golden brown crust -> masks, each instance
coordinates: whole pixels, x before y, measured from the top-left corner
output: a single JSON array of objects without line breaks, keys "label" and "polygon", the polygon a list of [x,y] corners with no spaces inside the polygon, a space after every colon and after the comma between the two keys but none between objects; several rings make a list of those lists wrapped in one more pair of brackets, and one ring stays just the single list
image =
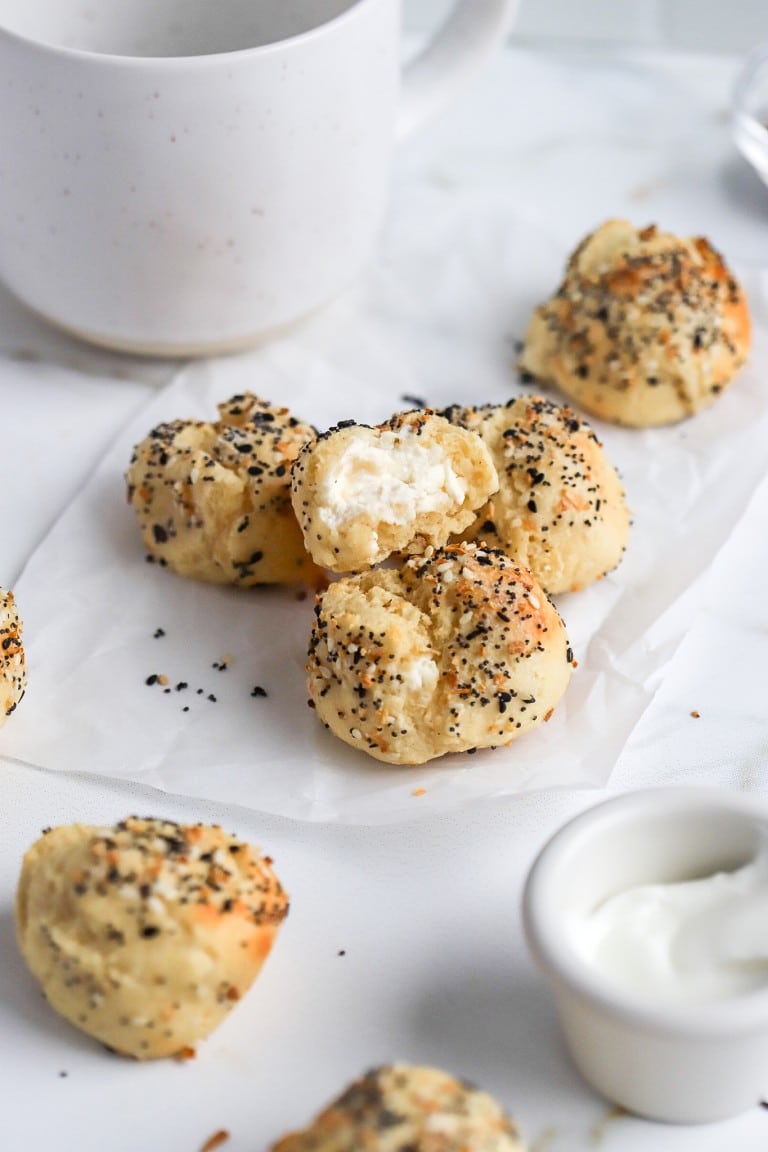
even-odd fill
[{"label": "golden brown crust", "polygon": [[22,628],[13,593],[0,588],[0,727],[15,710],[24,695],[27,682],[25,654],[22,642]]},{"label": "golden brown crust", "polygon": [[501,552],[458,543],[409,560],[400,570],[378,570],[339,580],[318,598],[309,649],[308,692],[320,720],[345,742],[379,760],[397,764],[419,764],[448,753],[507,744],[548,718],[567,686],[572,656],[562,621],[548,597],[528,571]]},{"label": "golden brown crust", "polygon": [[487,443],[499,476],[499,490],[482,509],[462,537],[500,548],[529,569],[546,590],[553,594],[576,590],[602,577],[619,563],[629,534],[630,518],[621,481],[592,428],[570,408],[559,406],[539,396],[521,396],[504,405],[470,408],[454,406],[443,413],[448,419],[476,432]]},{"label": "golden brown crust", "polygon": [[292,500],[307,546],[317,564],[335,572],[359,572],[370,568],[395,553],[418,553],[428,546],[440,546],[472,521],[475,511],[497,487],[498,480],[489,452],[479,438],[428,410],[399,413],[383,424],[372,428],[349,421],[332,429],[303,447],[292,469]]},{"label": "golden brown crust", "polygon": [[177,824],[169,821],[131,817],[111,828],[67,825],[48,830],[25,854],[17,892],[16,925],[20,951],[53,1008],[76,1026],[122,1054],[148,1059],[182,1053],[209,1034],[247,991],[260,970],[289,905],[268,858],[214,826]]},{"label": "golden brown crust", "polygon": [[290,468],[302,445],[314,435],[314,430],[291,415],[287,408],[275,406],[247,392],[219,405],[220,420],[212,423],[179,419],[156,427],[134,450],[127,476],[127,495],[139,518],[144,544],[150,554],[182,576],[214,582],[249,586],[275,583],[318,582],[320,575],[306,552],[290,501]]},{"label": "golden brown crust", "polygon": [[609,220],[582,241],[568,261],[564,280],[554,296],[535,311],[527,332],[520,368],[542,381],[553,383],[590,413],[608,421],[637,427],[667,424],[691,415],[712,403],[744,363],[751,343],[750,318],[745,294],[720,255],[704,238],[682,239],[651,226],[638,230],[624,220]]},{"label": "golden brown crust", "polygon": [[525,1152],[515,1123],[491,1096],[468,1083],[436,1068],[397,1064],[373,1069],[354,1082],[303,1131],[289,1134],[274,1145],[271,1152],[436,1152]]}]

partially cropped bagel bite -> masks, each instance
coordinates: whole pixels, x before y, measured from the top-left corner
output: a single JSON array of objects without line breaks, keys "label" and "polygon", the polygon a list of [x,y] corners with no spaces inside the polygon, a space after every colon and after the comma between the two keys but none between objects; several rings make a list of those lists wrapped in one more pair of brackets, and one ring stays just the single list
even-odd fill
[{"label": "partially cropped bagel bite", "polygon": [[270,1152],[525,1152],[516,1124],[493,1097],[466,1081],[436,1068],[404,1064],[394,1064],[373,1068],[348,1086],[305,1130],[289,1134],[275,1144]]},{"label": "partially cropped bagel bite", "polygon": [[309,648],[308,691],[319,719],[343,741],[377,759],[395,764],[420,764],[445,754],[508,744],[547,719],[567,688],[573,658],[563,624],[553,604],[530,572],[502,552],[462,542],[409,559],[400,569],[381,569],[339,579],[318,597]]},{"label": "partially cropped bagel bite", "polygon": [[131,817],[111,827],[72,825],[53,827],[31,846],[24,858],[16,899],[16,931],[21,952],[52,1008],[81,1030],[118,1052],[141,1060],[183,1054],[208,1035],[248,991],[272,946],[277,931],[288,910],[288,900],[266,856],[215,826]]},{"label": "partially cropped bagel bite", "polygon": [[582,241],[568,261],[564,279],[554,296],[535,310],[527,332],[520,366],[540,381],[552,383],[588,412],[607,421],[638,427],[668,424],[688,417],[711,404],[732,380],[747,358],[751,337],[747,296],[722,257],[704,237],[681,238],[652,226],[638,229],[625,220],[608,220]]},{"label": "partially cropped bagel bite", "polygon": [[136,512],[147,552],[180,575],[212,582],[250,586],[277,583],[317,582],[318,572],[306,551],[291,505],[290,468],[302,445],[315,436],[314,429],[291,414],[289,410],[245,393],[219,405],[219,419],[212,422],[179,419],[156,426],[134,450],[127,476],[127,497]]},{"label": "partially cropped bagel bite", "polygon": [[499,491],[478,511],[478,515],[462,536],[501,548],[529,569],[547,591],[556,594],[580,589],[606,574],[619,563],[627,543],[631,520],[622,483],[592,428],[572,410],[538,396],[521,396],[504,405],[490,405],[474,408],[453,406],[442,413],[450,420],[477,433],[489,447],[499,476]]},{"label": "partially cropped bagel bite", "polygon": [[479,438],[428,410],[400,413],[382,425],[371,427],[348,421],[333,428],[302,447],[292,470],[292,500],[308,551],[318,565],[338,573],[360,572],[373,566],[395,553],[413,553],[446,543],[452,534],[460,532],[473,520],[475,511],[497,487],[498,479],[490,454]]},{"label": "partially cropped bagel bite", "polygon": [[13,593],[0,588],[0,727],[15,710],[25,693],[27,681],[25,654],[22,642],[22,627]]}]

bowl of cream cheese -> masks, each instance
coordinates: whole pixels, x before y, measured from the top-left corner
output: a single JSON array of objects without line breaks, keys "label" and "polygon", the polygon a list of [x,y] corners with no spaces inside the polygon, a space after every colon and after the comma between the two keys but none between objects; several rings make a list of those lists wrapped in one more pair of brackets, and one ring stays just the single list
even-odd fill
[{"label": "bowl of cream cheese", "polygon": [[527,942],[535,962],[553,990],[570,1054],[585,1079],[604,1096],[637,1114],[665,1122],[700,1123],[721,1119],[755,1107],[768,1096],[768,798],[716,789],[663,788],[626,793],[600,803],[571,820],[544,845],[530,870],[523,893],[523,919]]}]

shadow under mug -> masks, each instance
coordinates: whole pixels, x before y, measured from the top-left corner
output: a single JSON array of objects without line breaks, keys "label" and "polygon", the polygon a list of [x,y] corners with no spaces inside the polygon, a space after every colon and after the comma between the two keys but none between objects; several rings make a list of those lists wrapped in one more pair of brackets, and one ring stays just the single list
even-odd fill
[{"label": "shadow under mug", "polygon": [[516,14],[518,0],[461,0],[429,46],[401,73],[400,0],[104,0],[87,7],[80,0],[0,0],[0,86],[4,108],[0,123],[0,276],[19,299],[57,325],[94,343],[141,354],[198,355],[237,349],[317,308],[349,284],[371,255],[386,211],[393,144],[436,112],[506,35]]}]

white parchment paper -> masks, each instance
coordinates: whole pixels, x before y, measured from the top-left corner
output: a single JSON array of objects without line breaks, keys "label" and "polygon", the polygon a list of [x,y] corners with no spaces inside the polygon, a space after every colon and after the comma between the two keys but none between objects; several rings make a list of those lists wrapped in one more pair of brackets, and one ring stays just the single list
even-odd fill
[{"label": "white parchment paper", "polygon": [[529,220],[519,218],[494,195],[450,203],[424,193],[391,227],[379,260],[359,287],[295,330],[246,355],[189,365],[133,419],[29,562],[15,590],[23,616],[30,677],[27,698],[3,733],[3,752],[40,767],[126,778],[184,795],[211,798],[297,819],[377,824],[419,818],[472,800],[533,788],[603,784],[656,691],[695,614],[711,561],[726,545],[768,463],[768,340],[759,283],[743,280],[759,304],[752,362],[711,410],[672,428],[639,432],[594,424],[625,481],[634,522],[628,553],[617,570],[591,588],[558,599],[579,665],[553,719],[509,748],[450,758],[419,768],[389,768],[347,747],[321,728],[306,702],[303,669],[313,601],[290,590],[239,590],[186,581],[147,561],[124,492],[124,475],[133,445],[160,421],[177,417],[214,418],[216,402],[247,388],[323,428],[345,417],[374,422],[415,404],[503,402],[527,387],[515,377],[515,350],[533,306],[556,285],[566,254]]}]

